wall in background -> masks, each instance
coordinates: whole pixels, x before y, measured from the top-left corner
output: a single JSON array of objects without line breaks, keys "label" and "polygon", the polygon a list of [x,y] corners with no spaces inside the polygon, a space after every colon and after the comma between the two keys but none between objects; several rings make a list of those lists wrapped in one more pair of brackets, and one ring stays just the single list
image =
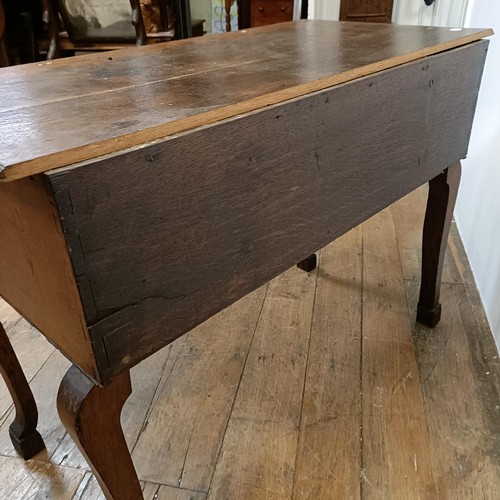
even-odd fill
[{"label": "wall in background", "polygon": [[463,27],[469,0],[435,0],[431,6],[427,6],[422,0],[394,0],[392,22],[399,24],[434,26]]},{"label": "wall in background", "polygon": [[463,240],[490,324],[498,346],[500,346],[500,4],[499,0],[471,0],[467,14],[466,25],[472,27],[492,27],[497,34],[491,38],[490,42],[467,159],[463,163],[463,176],[455,213],[457,224]]},{"label": "wall in background", "polygon": [[312,19],[335,20],[339,20],[340,4],[340,0],[309,0],[308,9],[308,18]]}]

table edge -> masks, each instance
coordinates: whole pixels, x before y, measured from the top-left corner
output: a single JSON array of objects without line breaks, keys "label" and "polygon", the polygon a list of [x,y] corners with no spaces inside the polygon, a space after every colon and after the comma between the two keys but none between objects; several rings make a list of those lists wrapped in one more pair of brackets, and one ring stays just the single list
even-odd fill
[{"label": "table edge", "polygon": [[164,124],[159,125],[100,141],[28,160],[10,165],[0,165],[0,182],[7,182],[93,159],[127,149],[145,144],[177,134],[232,118],[239,115],[255,111],[318,91],[348,82],[449,50],[461,47],[493,35],[493,29],[484,29],[457,39],[451,40],[429,47],[352,69],[332,76],[297,86],[263,95],[243,102],[226,106]]}]

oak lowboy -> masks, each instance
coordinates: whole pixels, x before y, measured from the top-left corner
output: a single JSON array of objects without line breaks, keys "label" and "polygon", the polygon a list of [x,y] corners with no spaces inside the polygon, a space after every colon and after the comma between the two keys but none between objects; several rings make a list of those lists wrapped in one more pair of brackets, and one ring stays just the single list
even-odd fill
[{"label": "oak lowboy", "polygon": [[[422,281],[417,319],[432,328],[440,319],[439,289],[445,245],[460,176],[460,159],[466,155],[475,107],[490,31],[307,21],[301,21],[219,36],[154,46],[6,69],[0,72],[0,231],[0,294],[74,363],[60,386],[58,407],[62,420],[88,460],[109,499],[141,498],[140,488],[120,427],[119,414],[130,392],[129,368],[296,263],[307,272],[315,266],[314,252],[422,184],[431,182],[424,229]],[[14,443],[26,458],[44,446],[36,430],[36,409],[4,330],[0,331],[1,368],[16,401],[17,417],[10,430]]]}]

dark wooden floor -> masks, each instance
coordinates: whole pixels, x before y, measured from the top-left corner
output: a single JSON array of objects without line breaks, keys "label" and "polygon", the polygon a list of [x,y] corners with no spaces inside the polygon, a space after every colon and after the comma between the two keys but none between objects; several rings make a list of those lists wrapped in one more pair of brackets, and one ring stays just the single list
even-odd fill
[{"label": "dark wooden floor", "polygon": [[[318,270],[309,275],[295,268],[245,298],[132,370],[134,390],[121,417],[146,498],[185,500],[222,499],[500,499],[500,375],[498,355],[455,226],[450,239],[442,290],[443,320],[433,331],[414,323],[419,274],[419,251],[425,191],[420,189],[321,251]],[[55,408],[55,393],[68,362],[6,304],[0,302],[0,314],[32,385],[40,410],[40,428],[48,450],[26,463],[16,457],[7,433],[13,410],[5,386],[0,384],[0,498],[101,499],[97,484],[59,422]]]}]

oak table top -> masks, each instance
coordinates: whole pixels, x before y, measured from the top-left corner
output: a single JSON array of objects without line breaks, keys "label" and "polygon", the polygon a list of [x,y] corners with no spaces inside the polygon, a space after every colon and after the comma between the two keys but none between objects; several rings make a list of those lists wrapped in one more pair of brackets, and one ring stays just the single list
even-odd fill
[{"label": "oak table top", "polygon": [[0,71],[0,178],[8,181],[128,148],[255,110],[463,45],[493,34],[491,30],[434,28],[385,24],[344,23],[304,20],[217,36],[203,37],[199,42],[195,39],[7,68]]}]

